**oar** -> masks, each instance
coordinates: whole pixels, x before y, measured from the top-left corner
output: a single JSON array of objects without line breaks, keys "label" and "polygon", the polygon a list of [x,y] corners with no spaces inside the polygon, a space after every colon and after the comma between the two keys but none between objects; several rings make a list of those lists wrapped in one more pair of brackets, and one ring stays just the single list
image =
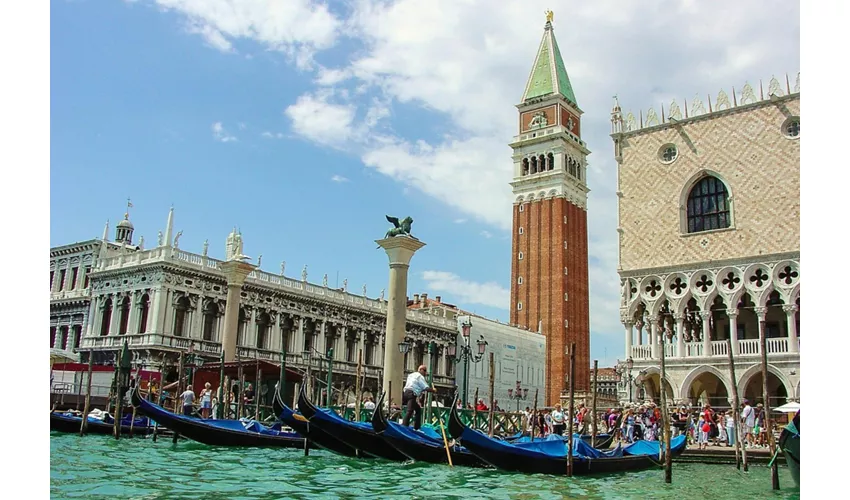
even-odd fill
[{"label": "oar", "polygon": [[449,447],[448,444],[444,427],[442,421],[441,417],[439,420],[442,435],[447,455],[448,461],[450,467],[453,467],[453,465]]}]

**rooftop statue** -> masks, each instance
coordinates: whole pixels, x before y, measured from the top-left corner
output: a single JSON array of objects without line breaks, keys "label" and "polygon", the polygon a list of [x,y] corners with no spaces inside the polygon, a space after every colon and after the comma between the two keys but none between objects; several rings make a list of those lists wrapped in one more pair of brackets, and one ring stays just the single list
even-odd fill
[{"label": "rooftop statue", "polygon": [[389,238],[399,236],[404,236],[413,237],[411,233],[411,227],[414,220],[409,216],[400,221],[397,217],[392,217],[387,215],[386,219],[394,225],[394,228],[389,229],[384,237]]}]

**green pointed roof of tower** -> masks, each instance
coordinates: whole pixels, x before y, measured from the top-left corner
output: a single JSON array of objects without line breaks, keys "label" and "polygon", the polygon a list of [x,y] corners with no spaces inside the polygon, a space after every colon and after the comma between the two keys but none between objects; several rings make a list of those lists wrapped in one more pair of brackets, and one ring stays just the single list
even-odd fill
[{"label": "green pointed roof of tower", "polygon": [[533,67],[522,98],[523,102],[534,98],[541,97],[551,94],[558,93],[577,106],[577,102],[559,49],[553,32],[551,22],[547,21],[545,26],[544,33]]}]

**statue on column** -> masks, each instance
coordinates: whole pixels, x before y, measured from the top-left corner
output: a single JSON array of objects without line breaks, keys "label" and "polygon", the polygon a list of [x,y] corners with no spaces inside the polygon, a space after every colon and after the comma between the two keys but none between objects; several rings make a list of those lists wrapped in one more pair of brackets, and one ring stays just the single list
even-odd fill
[{"label": "statue on column", "polygon": [[302,270],[301,277],[303,282],[306,282],[307,280],[308,273],[307,272],[308,267],[306,264]]},{"label": "statue on column", "polygon": [[179,249],[179,240],[183,233],[183,230],[180,230],[175,236],[173,245],[175,249]]},{"label": "statue on column", "polygon": [[262,254],[259,254],[258,256],[257,263],[257,264],[258,269],[261,265],[262,259]]},{"label": "statue on column", "polygon": [[161,230],[159,232],[158,230],[157,245],[159,247],[163,246],[163,234]]},{"label": "statue on column", "polygon": [[203,244],[203,251],[202,255],[207,258],[208,252],[209,243],[208,239],[206,239]]},{"label": "statue on column", "polygon": [[280,275],[283,276],[285,272],[285,268],[286,262],[284,261],[282,261],[280,265]]},{"label": "statue on column", "polygon": [[393,217],[386,215],[386,220],[395,226],[386,232],[385,238],[389,238],[399,236],[405,236],[412,237],[411,230],[413,219],[409,216],[400,221],[397,217]]},{"label": "statue on column", "polygon": [[328,277],[327,273],[323,275],[322,286],[326,288],[328,287]]},{"label": "statue on column", "polygon": [[139,241],[139,245],[140,250],[144,250],[144,236],[141,236]]},{"label": "statue on column", "polygon": [[385,289],[382,289],[380,293],[380,300],[383,301],[385,296]]},{"label": "statue on column", "polygon": [[347,279],[344,279],[343,282],[343,292],[347,292]]},{"label": "statue on column", "polygon": [[366,284],[363,284],[362,289],[362,294],[365,298],[367,295],[367,288]]}]

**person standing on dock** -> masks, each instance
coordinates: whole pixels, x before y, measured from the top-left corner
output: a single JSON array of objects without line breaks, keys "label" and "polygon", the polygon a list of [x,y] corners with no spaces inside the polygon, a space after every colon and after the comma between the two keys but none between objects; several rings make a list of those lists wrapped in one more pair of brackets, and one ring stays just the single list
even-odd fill
[{"label": "person standing on dock", "polygon": [[558,402],[555,407],[551,415],[553,424],[553,433],[562,436],[565,428],[565,418],[564,413],[562,410],[562,406]]},{"label": "person standing on dock", "polygon": [[410,374],[407,379],[403,390],[402,405],[406,405],[406,411],[403,420],[402,425],[406,427],[409,426],[411,416],[415,413],[414,422],[414,429],[419,430],[421,426],[421,422],[422,408],[418,401],[419,396],[424,392],[437,392],[433,387],[429,387],[425,378],[428,370],[424,364],[419,366],[417,371]]},{"label": "person standing on dock", "polygon": [[743,429],[745,436],[745,446],[750,447],[754,445],[753,429],[755,425],[755,414],[754,410],[746,398],[744,401],[744,407],[741,416],[744,425]]},{"label": "person standing on dock", "polygon": [[192,389],[192,385],[188,385],[186,390],[180,396],[183,400],[183,414],[186,416],[191,416],[193,412],[193,405],[195,398],[195,394]]},{"label": "person standing on dock", "polygon": [[210,417],[210,413],[212,406],[212,395],[211,384],[207,381],[204,388],[201,392],[200,396],[201,404],[201,410],[202,418],[208,419]]}]

